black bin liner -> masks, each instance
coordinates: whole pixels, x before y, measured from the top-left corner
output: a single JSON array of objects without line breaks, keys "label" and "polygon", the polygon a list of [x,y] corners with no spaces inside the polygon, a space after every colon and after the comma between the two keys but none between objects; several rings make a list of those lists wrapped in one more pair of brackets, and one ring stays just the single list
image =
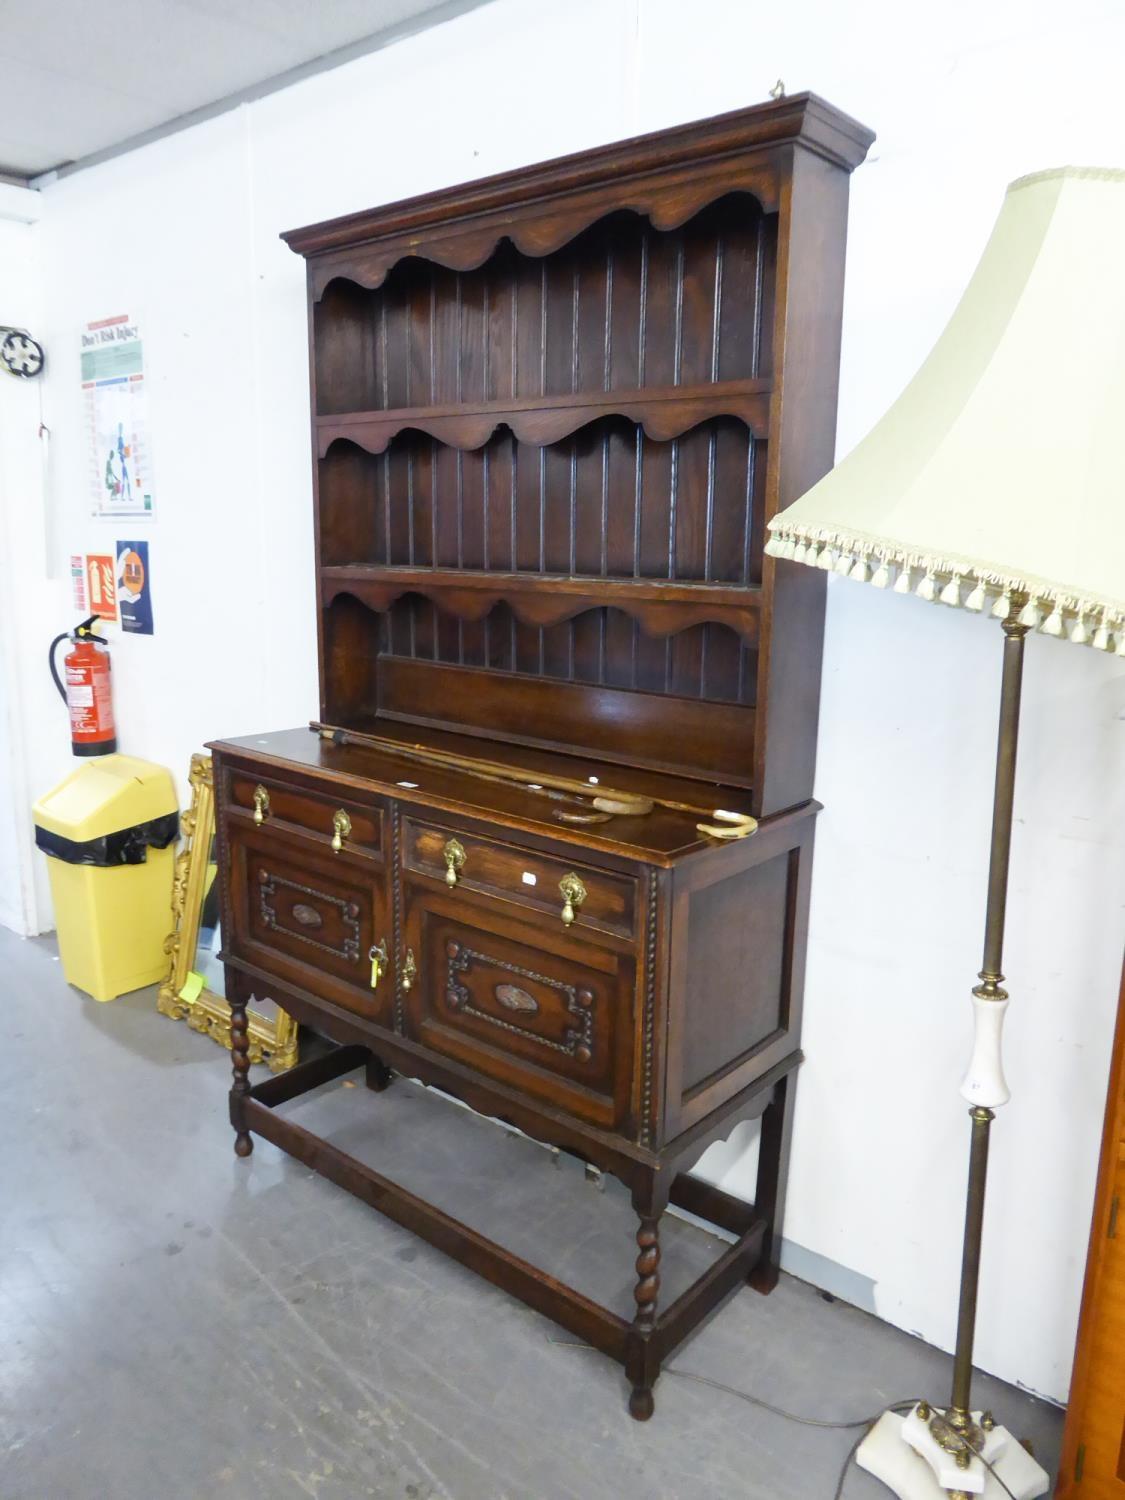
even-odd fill
[{"label": "black bin liner", "polygon": [[179,831],[179,811],[173,811],[160,817],[83,842],[72,840],[35,825],[36,846],[50,856],[71,864],[105,867],[138,865],[146,862],[148,848],[164,849],[177,838]]}]

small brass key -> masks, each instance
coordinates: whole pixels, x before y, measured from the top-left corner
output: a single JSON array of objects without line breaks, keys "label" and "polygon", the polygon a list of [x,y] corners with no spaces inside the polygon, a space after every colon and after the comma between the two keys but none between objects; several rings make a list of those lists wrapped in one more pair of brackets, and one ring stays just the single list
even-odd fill
[{"label": "small brass key", "polygon": [[388,967],[388,956],[385,939],[379,944],[370,946],[368,957],[371,962],[371,973],[370,986],[374,990]]}]

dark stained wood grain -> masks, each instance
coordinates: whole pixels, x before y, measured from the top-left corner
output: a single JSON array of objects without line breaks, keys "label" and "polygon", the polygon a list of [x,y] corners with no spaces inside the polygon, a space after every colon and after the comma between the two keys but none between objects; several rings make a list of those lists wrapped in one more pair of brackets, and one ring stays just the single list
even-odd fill
[{"label": "dark stained wood grain", "polygon": [[[317,259],[316,292],[334,280],[342,264],[376,286],[403,256],[423,249],[428,259],[465,268],[484,263],[505,236],[526,253],[542,256],[559,247],[608,212],[625,207],[650,215],[657,228],[673,228],[728,191],[751,191],[766,212],[777,211],[779,194],[774,156],[798,144],[847,173],[863,161],[874,135],[812,94],[799,94],[772,104],[765,104],[626,141],[288,233],[284,239],[297,252]],[[527,224],[522,234],[513,219]]]},{"label": "dark stained wood grain", "polygon": [[299,1064],[288,1070],[254,1086],[253,1091],[254,1098],[272,1109],[366,1065],[371,1055],[366,1048],[354,1045],[334,1047],[328,1052]]},{"label": "dark stained wood grain", "polygon": [[570,928],[577,935],[589,929],[633,940],[638,926],[636,878],[619,875],[558,851],[550,855],[493,837],[477,838],[458,822],[424,823],[410,817],[404,823],[401,855],[403,868],[432,882],[439,893],[448,883],[443,851],[450,838],[457,837],[466,856],[456,875],[459,893],[471,892],[547,915],[552,928],[561,932],[561,881],[569,874],[578,873],[587,891]]},{"label": "dark stained wood grain", "polygon": [[357,864],[310,851],[305,842],[290,839],[277,828],[257,829],[232,820],[228,823],[227,862],[230,925],[223,939],[229,951],[264,965],[281,978],[318,986],[338,1004],[374,1019],[388,1015],[393,981],[386,977],[373,987],[370,951],[373,945],[386,945],[391,932],[387,884],[374,869],[358,869]]},{"label": "dark stained wood grain", "polygon": [[786,973],[784,947],[771,940],[784,927],[793,867],[789,853],[729,876],[691,894],[686,918],[687,970],[695,999],[690,1027],[685,1027],[683,1082],[687,1094],[785,1028]]},{"label": "dark stained wood grain", "polygon": [[[624,1363],[632,1416],[650,1418],[662,1360],[745,1281],[766,1292],[777,1278],[800,1033],[810,875],[823,575],[764,558],[766,521],[822,473],[832,460],[848,175],[871,143],[870,132],[807,94],[347,217],[285,236],[308,261],[321,714],[310,728],[214,745],[225,951],[235,1044],[231,1115],[240,1154],[257,1132]],[[272,1111],[354,1064],[375,1092],[403,1072],[621,1178],[637,1218],[632,1323],[625,1322]],[[245,1000],[269,997],[343,1047],[332,1059],[248,1093]],[[670,1308],[660,1305],[660,1224],[670,1199],[739,1238]],[[763,1120],[756,1205],[744,1205],[688,1175],[699,1155],[743,1119]],[[591,804],[551,785],[556,777],[654,799],[651,813],[575,823]],[[762,818],[751,837],[720,843],[699,830],[717,806]],[[352,830],[333,852],[332,817],[341,810]],[[269,790],[269,816],[254,823],[256,785]],[[447,880],[449,840],[462,849]]]},{"label": "dark stained wood grain", "polygon": [[334,816],[339,811],[347,812],[350,826],[338,855],[345,863],[357,857],[378,857],[384,843],[382,805],[350,796],[341,796],[328,788],[318,789],[295,785],[289,777],[281,782],[267,773],[258,777],[232,775],[227,786],[231,812],[240,811],[253,819],[255,790],[263,785],[269,798],[264,820],[290,834],[309,834],[321,854],[332,853],[331,842],[334,835]]},{"label": "dark stained wood grain", "polygon": [[[785,397],[773,410],[763,504],[763,523],[797,499],[831,467],[834,453],[848,195],[848,180],[820,157],[795,152],[784,178],[773,337],[774,370],[784,381]],[[755,746],[756,801],[759,811],[766,814],[797,804],[811,794],[815,763],[826,576],[819,570],[762,557],[760,578],[769,602],[763,615],[757,704],[764,711]]]},{"label": "dark stained wood grain", "polygon": [[735,1243],[727,1248],[718,1260],[662,1314],[656,1327],[661,1357],[665,1357],[676,1349],[683,1340],[717,1312],[723,1304],[748,1278],[759,1260],[767,1222],[763,1217],[755,1216],[754,1221]]},{"label": "dark stained wood grain", "polygon": [[663,442],[682,435],[690,429],[717,416],[739,417],[756,435],[765,436],[769,426],[770,382],[747,379],[711,384],[623,391],[577,391],[561,396],[555,394],[504,401],[410,407],[382,412],[358,408],[345,414],[320,416],[316,420],[318,457],[324,458],[335,443],[347,441],[374,455],[382,454],[398,434],[408,430],[424,433],[456,449],[480,449],[500,427],[508,427],[519,443],[531,447],[549,446],[603,417],[622,416],[639,425],[650,439]]},{"label": "dark stained wood grain", "polygon": [[[459,1060],[479,1074],[516,1085],[529,1098],[540,1098],[582,1121],[635,1134],[630,1118],[634,987],[632,958],[591,940],[587,932],[575,938],[550,919],[528,922],[496,902],[475,902],[410,882],[403,893],[405,942],[414,950],[421,977],[408,996],[406,1031],[434,1053]],[[523,993],[522,1010],[505,1003],[513,989]]]},{"label": "dark stained wood grain", "polygon": [[748,763],[753,744],[754,710],[744,706],[615,689],[551,679],[553,674],[517,678],[471,668],[387,656],[379,666],[379,709],[381,717],[422,726],[453,727],[467,734],[548,747],[564,742],[575,752],[614,762],[660,768],[734,786],[751,784]]},{"label": "dark stained wood grain", "polygon": [[[614,817],[607,823],[582,827],[570,826],[555,817],[559,805],[545,795],[515,784],[481,779],[456,767],[446,768],[410,758],[411,746],[471,758],[482,754],[479,738],[380,720],[366,726],[379,734],[379,742],[366,739],[362,731],[318,734],[302,728],[217,743],[228,779],[275,780],[282,774],[292,785],[329,798],[334,794],[361,803],[383,796],[395,797],[405,806],[453,812],[469,820],[469,826],[500,836],[506,827],[519,833],[519,843],[595,863],[617,855],[616,867],[625,868],[621,861],[640,861],[648,865],[669,866],[691,853],[716,852],[714,844],[697,831],[698,814],[657,806],[647,817]],[[492,740],[486,748],[490,761],[549,776],[598,777],[600,782],[646,797],[663,796],[707,809],[719,789],[666,773]],[[746,790],[721,787],[727,808],[748,813],[751,798]],[[771,837],[800,823],[811,811],[807,807],[771,821]],[[248,815],[227,796],[226,803],[235,819]]]},{"label": "dark stained wood grain", "polygon": [[[775,565],[763,556],[766,520],[827,468],[832,454],[847,180],[826,140],[824,107],[807,100],[796,145],[779,148],[760,110],[726,122],[721,194],[689,189],[674,157],[667,162],[669,200],[693,211],[655,222],[601,196],[606,212],[553,245],[508,234],[475,270],[427,262],[417,239],[376,290],[335,279],[318,302],[316,278],[332,255],[313,254],[314,349],[341,344],[315,361],[321,565],[431,571],[412,598],[407,579],[369,573],[323,577],[324,628],[351,656],[366,632],[364,668],[340,669],[335,646],[325,651],[323,713],[334,723],[393,709],[380,681],[380,657],[431,663],[695,701],[704,706],[700,743],[726,737],[721,703],[758,707],[741,771],[704,756],[705,772],[753,787],[756,811],[771,813],[809,797],[814,765],[824,578]],[[691,581],[744,590],[747,604],[693,601],[675,595]],[[480,712],[513,699],[513,681],[477,679]],[[638,581],[667,586],[666,595],[642,600],[621,587]],[[585,578],[587,593],[562,599],[558,579]],[[405,361],[407,380],[392,396],[389,372]],[[618,720],[631,753],[635,723],[631,712]],[[864,134],[838,120],[836,145]],[[448,574],[482,574],[473,592]],[[534,740],[569,738],[557,722]],[[642,742],[638,757],[648,764],[661,763]],[[701,138],[693,132],[682,144],[695,154]],[[432,231],[448,249],[446,220]],[[751,164],[773,177],[768,192]],[[373,616],[365,631],[358,602]]]},{"label": "dark stained wood grain", "polygon": [[672,635],[706,622],[722,624],[750,643],[758,639],[760,595],[756,590],[706,583],[601,578],[562,574],[532,575],[481,570],[353,565],[322,568],[323,597],[326,604],[348,593],[377,613],[387,613],[402,596],[418,594],[464,621],[482,621],[503,601],[520,622],[535,626],[551,626],[585,612],[609,606],[636,620],[648,635]]}]

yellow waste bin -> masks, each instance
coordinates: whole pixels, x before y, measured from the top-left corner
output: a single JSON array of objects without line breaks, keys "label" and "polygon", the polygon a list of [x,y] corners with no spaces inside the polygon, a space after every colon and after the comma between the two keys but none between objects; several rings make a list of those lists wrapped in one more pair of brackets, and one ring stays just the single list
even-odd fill
[{"label": "yellow waste bin", "polygon": [[159,980],[168,966],[163,947],[171,926],[170,902],[179,814],[175,788],[168,769],[123,754],[111,754],[81,765],[33,806],[37,846],[47,854],[61,960],[67,981],[102,1002]]}]

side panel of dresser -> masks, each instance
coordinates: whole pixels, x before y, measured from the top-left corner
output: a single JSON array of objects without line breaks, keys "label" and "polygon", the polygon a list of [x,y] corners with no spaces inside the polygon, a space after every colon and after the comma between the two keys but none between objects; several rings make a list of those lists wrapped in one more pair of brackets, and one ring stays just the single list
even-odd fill
[{"label": "side panel of dresser", "polygon": [[661,1144],[693,1129],[776,1066],[799,1053],[814,827],[819,804],[809,803],[794,812],[763,822],[752,837],[696,855],[675,868],[670,908],[670,977],[665,1106]]}]

